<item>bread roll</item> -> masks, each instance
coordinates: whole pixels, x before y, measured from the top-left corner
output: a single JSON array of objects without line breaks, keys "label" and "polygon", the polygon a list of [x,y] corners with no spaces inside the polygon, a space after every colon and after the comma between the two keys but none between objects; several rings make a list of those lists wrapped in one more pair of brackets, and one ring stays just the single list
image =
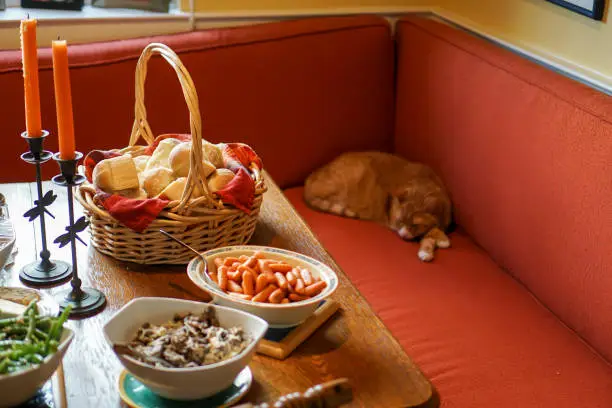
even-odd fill
[{"label": "bread roll", "polygon": [[149,160],[151,156],[143,155],[133,158],[134,163],[138,172],[140,172],[144,171]]},{"label": "bread roll", "polygon": [[173,172],[176,177],[185,177],[188,175],[190,163],[190,159],[191,143],[180,143],[174,147],[170,153],[169,158],[169,165]]},{"label": "bread roll", "polygon": [[133,160],[130,156],[121,155],[113,158],[101,160],[95,167],[93,173],[93,181],[96,186],[103,191],[110,194],[123,190],[138,189],[140,185],[138,178],[138,173]]},{"label": "bread roll", "polygon": [[143,187],[146,191],[149,198],[154,197],[160,193],[174,180],[173,173],[170,169],[166,168],[154,168],[156,169],[149,170],[143,173]]},{"label": "bread roll", "polygon": [[128,198],[135,199],[143,200],[148,198],[147,194],[145,190],[141,188],[137,188],[139,189],[135,189],[123,190],[116,193],[120,195]]},{"label": "bread roll", "polygon": [[[159,194],[159,198],[163,198],[172,201],[181,199],[184,190],[187,182],[187,177],[182,177],[175,180],[171,183]],[[196,188],[192,193],[190,198],[194,199],[202,195],[200,189]]]},{"label": "bread roll", "polygon": [[170,168],[168,161],[169,156],[173,148],[182,142],[177,139],[173,138],[168,138],[160,141],[158,145],[154,151],[145,167],[145,172],[156,168]]},{"label": "bread roll", "polygon": [[202,140],[203,158],[211,163],[217,168],[224,168],[224,162],[223,158],[222,151],[219,145],[213,144],[205,140]]},{"label": "bread roll", "polygon": [[205,182],[209,175],[211,175],[215,170],[215,166],[210,162],[206,160],[205,159],[202,163],[202,174],[201,176],[203,181]]},{"label": "bread roll", "polygon": [[208,187],[211,193],[221,190],[234,178],[234,174],[230,169],[220,168],[215,171],[208,179],[207,184],[208,182]]},{"label": "bread roll", "polygon": [[[169,156],[169,164],[174,173],[175,177],[187,177],[189,172],[190,164],[191,143],[181,143],[173,148]],[[213,165],[205,159],[202,164],[202,173],[201,175],[203,181],[216,169]]]},{"label": "bread roll", "polygon": [[175,180],[171,183],[159,194],[158,198],[166,199],[171,201],[180,200],[186,184],[187,179],[186,177],[182,177]]}]

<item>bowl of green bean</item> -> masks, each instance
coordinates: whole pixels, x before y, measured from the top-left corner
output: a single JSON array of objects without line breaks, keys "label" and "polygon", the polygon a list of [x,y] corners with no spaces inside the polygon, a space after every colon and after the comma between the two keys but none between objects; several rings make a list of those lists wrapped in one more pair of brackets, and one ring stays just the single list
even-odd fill
[{"label": "bowl of green bean", "polygon": [[0,303],[0,307],[5,306],[5,312],[0,320],[0,407],[7,407],[19,405],[27,401],[36,394],[39,388],[46,383],[56,370],[74,337],[74,333],[69,328],[63,327],[71,309],[66,309],[57,317],[46,313],[44,308],[38,306],[38,299],[33,299],[24,307],[20,308],[19,302],[13,302],[19,305],[12,310],[18,310],[19,314],[11,315],[7,312],[6,301]]}]

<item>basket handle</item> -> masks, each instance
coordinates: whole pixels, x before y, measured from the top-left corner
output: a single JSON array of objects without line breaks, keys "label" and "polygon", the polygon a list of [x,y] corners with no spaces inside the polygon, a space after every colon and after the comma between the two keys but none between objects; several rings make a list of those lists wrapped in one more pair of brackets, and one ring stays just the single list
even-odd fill
[{"label": "basket handle", "polygon": [[135,145],[141,136],[150,146],[153,142],[155,137],[148,123],[146,109],[144,101],[145,95],[145,83],[147,72],[147,64],[151,57],[159,53],[174,69],[180,82],[190,115],[190,127],[192,139],[190,159],[190,167],[186,185],[178,205],[178,210],[185,207],[196,188],[200,189],[202,196],[213,202],[214,198],[208,189],[207,185],[202,179],[201,175],[203,171],[202,166],[202,124],[198,98],[195,86],[190,75],[178,56],[173,50],[164,44],[158,43],[150,43],[143,51],[137,63],[135,75],[135,118],[129,144],[131,146]]}]

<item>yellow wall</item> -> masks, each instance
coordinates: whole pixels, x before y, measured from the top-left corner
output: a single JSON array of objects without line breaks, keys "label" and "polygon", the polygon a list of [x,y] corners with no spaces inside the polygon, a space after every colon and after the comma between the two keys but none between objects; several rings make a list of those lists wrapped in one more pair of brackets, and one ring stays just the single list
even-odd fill
[{"label": "yellow wall", "polygon": [[[217,13],[243,11],[280,11],[304,10],[321,9],[346,8],[371,7],[379,6],[384,8],[395,7],[401,7],[411,5],[430,5],[437,2],[434,0],[224,0],[220,1],[202,0],[193,0],[196,12],[204,12]],[[190,0],[181,0],[181,9],[186,11],[190,10]]]},{"label": "yellow wall", "polygon": [[[135,22],[119,24],[110,22],[93,22],[55,25],[53,22],[40,24],[37,31],[37,42],[39,47],[50,47],[51,41],[57,38],[59,32],[72,44],[115,40],[129,38],[185,32],[192,28],[186,18],[184,21],[166,21],[162,22],[152,21]],[[0,27],[0,50],[20,49],[19,22],[13,24]]]},{"label": "yellow wall", "polygon": [[492,1],[472,0],[438,0],[440,14],[476,30],[493,36],[557,63],[575,69],[579,73],[611,86],[612,82],[612,24],[605,22],[599,22],[570,11],[544,0],[496,0]]}]

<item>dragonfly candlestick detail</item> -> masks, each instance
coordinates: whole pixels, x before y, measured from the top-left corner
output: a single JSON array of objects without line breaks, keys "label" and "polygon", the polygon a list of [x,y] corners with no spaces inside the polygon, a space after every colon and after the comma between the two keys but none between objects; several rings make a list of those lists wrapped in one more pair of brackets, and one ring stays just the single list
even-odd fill
[{"label": "dragonfly candlestick detail", "polygon": [[34,202],[35,206],[23,215],[31,222],[35,221],[38,217],[40,224],[40,232],[42,244],[42,249],[40,253],[40,261],[36,261],[23,267],[20,273],[20,279],[26,284],[32,286],[52,286],[64,283],[71,278],[71,269],[68,263],[50,259],[50,252],[47,246],[45,219],[45,213],[54,219],[53,215],[46,208],[55,201],[56,197],[51,190],[43,195],[41,176],[41,164],[51,159],[52,153],[43,149],[43,143],[45,138],[49,133],[43,129],[42,136],[30,137],[27,132],[22,132],[22,137],[28,142],[29,148],[29,152],[23,153],[20,158],[26,162],[35,165],[36,171],[36,181],[38,197]]},{"label": "dragonfly candlestick detail", "polygon": [[59,236],[53,241],[62,247],[70,243],[72,258],[72,274],[71,289],[60,292],[56,297],[61,309],[65,309],[69,305],[73,306],[69,317],[81,317],[93,315],[101,311],[104,307],[106,303],[106,299],[103,293],[93,288],[82,288],[80,279],[78,276],[78,269],[76,251],[76,240],[78,239],[82,244],[87,245],[84,241],[79,238],[77,234],[82,231],[87,227],[88,223],[84,217],[79,218],[75,223],[74,217],[73,198],[73,188],[85,182],[85,177],[77,173],[77,163],[82,157],[82,153],[75,151],[73,159],[62,159],[59,152],[52,157],[58,162],[61,171],[60,175],[55,176],[52,180],[56,185],[62,186],[67,188],[68,198],[69,224],[66,228],[66,233]]}]

